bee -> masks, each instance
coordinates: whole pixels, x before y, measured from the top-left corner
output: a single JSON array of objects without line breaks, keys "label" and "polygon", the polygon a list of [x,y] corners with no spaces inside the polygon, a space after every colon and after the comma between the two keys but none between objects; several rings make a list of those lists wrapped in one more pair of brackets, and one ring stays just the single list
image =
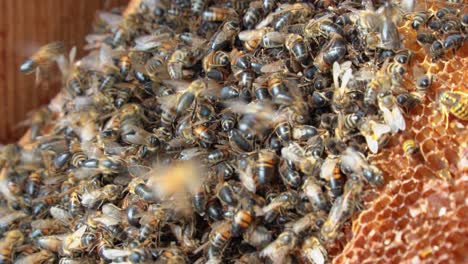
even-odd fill
[{"label": "bee", "polygon": [[252,212],[250,210],[240,209],[234,215],[233,220],[231,226],[231,232],[234,237],[239,236],[246,230],[251,226],[254,220],[254,216]]},{"label": "bee", "polygon": [[397,52],[394,57],[394,61],[400,64],[405,65],[409,63],[411,61],[412,57],[412,53],[410,50],[406,49],[405,49]]},{"label": "bee", "polygon": [[121,137],[123,141],[129,144],[141,145],[146,147],[151,150],[157,149],[161,144],[159,138],[155,135],[145,130],[135,126],[131,125],[124,125],[122,128],[122,133]]},{"label": "bee", "polygon": [[121,186],[116,185],[112,184],[109,184],[101,188],[83,193],[81,197],[81,205],[87,208],[95,208],[98,204],[102,204],[105,201],[114,201],[120,196]]},{"label": "bee", "polygon": [[432,16],[432,15],[430,12],[426,11],[420,11],[415,14],[412,20],[411,25],[413,29],[418,30],[420,27],[425,25],[429,20]]},{"label": "bee", "polygon": [[26,264],[30,263],[31,264],[50,263],[54,261],[55,261],[55,255],[50,252],[50,251],[45,250],[41,250],[37,252],[30,255],[19,258],[15,261],[15,263],[22,264]]},{"label": "bee", "polygon": [[235,37],[239,31],[239,25],[238,21],[234,19],[230,19],[225,22],[222,26],[220,30],[213,36],[210,42],[210,48],[215,51],[218,50],[222,49],[227,48],[233,45],[233,44]]},{"label": "bee", "polygon": [[203,125],[199,125],[194,128],[193,133],[195,136],[199,141],[201,146],[205,148],[209,148],[211,145],[215,143],[217,139],[216,136],[215,132],[210,128]]},{"label": "bee", "polygon": [[4,237],[0,240],[0,262],[5,263],[12,263],[13,252],[16,247],[21,245],[22,244],[24,240],[24,236],[22,232],[19,230],[15,229],[6,233]]},{"label": "bee", "polygon": [[320,178],[328,182],[330,190],[330,197],[335,199],[343,194],[343,188],[345,184],[346,180],[345,175],[341,171],[339,163],[340,162],[338,158],[327,157],[327,158],[323,163],[320,170]]},{"label": "bee", "polygon": [[435,15],[438,19],[442,19],[448,15],[459,15],[457,14],[461,11],[459,9],[447,7],[446,7],[439,9],[435,14]]},{"label": "bee", "polygon": [[431,87],[433,79],[433,76],[429,74],[424,74],[417,79],[416,84],[416,89],[419,94],[422,95],[426,94],[427,90]]},{"label": "bee", "polygon": [[245,137],[240,130],[236,129],[232,129],[228,132],[229,142],[231,146],[232,146],[234,150],[236,150],[244,152],[248,152],[252,151],[253,147],[252,142],[249,140],[245,138]]},{"label": "bee", "polygon": [[83,225],[74,232],[69,234],[63,239],[62,250],[65,256],[70,256],[77,252],[81,252],[92,247],[97,242],[97,238],[95,234],[86,232],[87,228],[87,225]]},{"label": "bee", "polygon": [[77,191],[73,191],[70,195],[69,200],[69,206],[68,206],[70,214],[74,215],[78,215],[82,210],[81,203],[78,192]]},{"label": "bee", "polygon": [[263,207],[261,209],[264,215],[263,217],[265,222],[270,224],[277,220],[281,215],[294,208],[298,205],[300,198],[297,192],[293,191],[284,192],[279,194],[272,199],[270,203]]},{"label": "bee", "polygon": [[194,14],[197,15],[201,14],[204,9],[206,4],[206,0],[191,0],[191,9]]},{"label": "bee", "polygon": [[[135,194],[145,201],[151,202],[156,200],[155,195],[152,191],[145,183],[141,178],[135,178],[129,183],[128,187],[130,193]],[[135,210],[137,209],[133,209],[131,210]]]},{"label": "bee", "polygon": [[254,51],[263,41],[263,37],[264,37],[266,33],[270,32],[274,29],[267,27],[264,28],[251,30],[250,30],[239,32],[238,36],[241,41],[243,41],[244,48],[248,51]]},{"label": "bee", "polygon": [[228,244],[230,240],[232,237],[231,227],[231,223],[227,221],[226,221],[219,223],[214,227],[210,233],[209,238],[209,245],[208,254],[211,255],[210,258],[217,257],[215,256],[220,256]]},{"label": "bee", "polygon": [[63,42],[53,42],[39,48],[33,55],[21,64],[20,69],[21,73],[29,74],[37,70],[36,74],[42,68],[46,68],[50,66],[57,58],[65,53],[65,47]]},{"label": "bee", "polygon": [[270,12],[277,6],[278,2],[277,0],[262,0],[262,6],[265,13],[269,13]]},{"label": "bee", "polygon": [[264,48],[268,49],[273,48],[278,48],[283,46],[285,42],[286,38],[284,34],[280,33],[281,32],[271,31],[273,32],[268,32],[263,35],[261,40],[261,44]]},{"label": "bee", "polygon": [[276,166],[278,162],[278,158],[274,152],[272,151],[266,150],[262,150],[258,152],[258,156],[255,164],[255,168],[254,172],[258,180],[259,184],[264,185],[270,183],[273,178],[274,178],[276,169]]},{"label": "bee", "polygon": [[286,38],[285,42],[285,46],[288,50],[294,57],[302,66],[307,66],[311,60],[310,55],[308,51],[306,43],[303,38],[299,35],[295,34],[289,34]]},{"label": "bee", "polygon": [[27,182],[26,180],[25,190],[27,194],[31,197],[36,197],[39,192],[39,188],[40,188],[42,182],[41,178],[42,178],[41,174],[37,172],[31,172],[28,177]]},{"label": "bee", "polygon": [[302,181],[300,174],[296,171],[288,166],[286,162],[281,162],[278,170],[281,177],[286,186],[289,186],[293,188],[297,188],[301,185]]},{"label": "bee", "polygon": [[118,68],[112,64],[113,65],[107,65],[104,67],[103,74],[104,75],[103,79],[102,79],[98,89],[100,91],[106,91],[112,88],[114,84],[118,82],[120,78],[120,72]]},{"label": "bee", "polygon": [[381,171],[376,167],[368,163],[362,153],[353,149],[349,146],[341,156],[341,170],[345,172],[346,174],[351,175],[353,174],[358,176],[362,176],[364,180],[368,181],[371,185],[375,186],[379,186],[383,185],[383,175]]},{"label": "bee", "polygon": [[307,263],[327,263],[328,261],[328,256],[327,251],[318,238],[314,236],[311,236],[305,239],[304,240],[301,249],[300,254],[302,259]]},{"label": "bee", "polygon": [[318,69],[321,73],[328,71],[333,63],[338,61],[342,59],[347,53],[347,49],[346,40],[340,35],[335,33],[331,33],[331,38],[329,42],[324,46],[314,60],[314,64]]},{"label": "bee", "polygon": [[325,241],[330,241],[334,239],[338,236],[339,231],[343,224],[345,222],[351,217],[357,207],[358,199],[358,195],[361,193],[363,186],[361,181],[348,180],[345,186],[343,195],[337,198],[333,204],[327,219],[323,225],[320,231],[321,238]]},{"label": "bee", "polygon": [[238,200],[237,196],[232,186],[228,183],[224,183],[219,186],[217,192],[217,196],[221,202],[230,206],[235,207],[237,206],[239,201]]},{"label": "bee", "polygon": [[298,243],[298,239],[295,233],[291,231],[283,231],[278,237],[278,238],[271,243],[260,252],[260,257],[267,257],[273,261],[273,263],[286,263],[291,258],[289,254],[295,249]]},{"label": "bee", "polygon": [[120,172],[125,168],[122,161],[118,159],[109,157],[106,158],[102,157],[97,159],[88,159],[82,162],[80,167],[75,171],[75,175],[79,178],[89,177],[91,175],[95,175],[100,173],[103,174],[108,175]]},{"label": "bee", "polygon": [[411,111],[413,108],[420,104],[421,101],[420,96],[419,94],[411,93],[401,93],[403,94],[399,94],[396,98],[396,102],[403,108],[406,109],[407,112]]},{"label": "bee", "polygon": [[255,1],[250,3],[249,7],[245,13],[243,19],[243,25],[249,30],[255,27],[256,24],[260,21],[262,13],[262,2],[260,1]]},{"label": "bee", "polygon": [[331,20],[330,15],[326,15],[316,19],[312,19],[305,25],[304,30],[304,37],[307,39],[313,39],[318,44],[318,37],[323,37],[327,39],[332,39],[335,35],[344,36],[344,32],[341,26],[335,23]]},{"label": "bee", "polygon": [[329,202],[326,197],[322,189],[322,187],[320,183],[312,177],[308,177],[304,182],[302,186],[302,189],[305,195],[314,208],[318,208],[316,209],[321,210],[327,211],[329,208]]},{"label": "bee", "polygon": [[183,68],[191,67],[193,63],[193,59],[192,52],[185,48],[181,48],[183,49],[178,49],[173,52],[167,61],[167,70],[171,78],[172,79],[179,80],[183,78],[184,76]]},{"label": "bee", "polygon": [[379,140],[386,134],[392,131],[391,127],[388,125],[379,123],[373,120],[364,120],[359,128],[360,131],[365,138],[366,140],[367,145],[369,149],[372,153],[376,153],[378,152],[379,144]]},{"label": "bee", "polygon": [[319,230],[325,221],[326,215],[327,214],[322,211],[318,211],[320,212],[314,212],[308,213],[294,222],[290,222],[286,224],[286,229],[290,229],[292,231],[296,234],[303,234],[304,232],[315,231]]},{"label": "bee", "polygon": [[416,40],[419,45],[424,46],[430,44],[431,44],[436,41],[437,41],[437,39],[436,35],[431,32],[427,32],[423,31],[422,32],[418,32],[418,33],[416,36]]},{"label": "bee", "polygon": [[443,47],[445,50],[449,50],[451,49],[454,51],[463,46],[463,45],[466,41],[468,38],[460,34],[451,34],[446,37],[443,43]]},{"label": "bee", "polygon": [[118,66],[120,70],[120,76],[125,80],[132,69],[132,63],[130,57],[126,55],[124,55],[119,59],[118,64]]},{"label": "bee", "polygon": [[406,127],[405,121],[400,109],[396,103],[396,101],[394,97],[391,93],[387,91],[388,92],[382,92],[378,94],[378,102],[380,110],[383,112],[383,116],[385,121],[385,123],[389,125],[393,132],[398,132],[398,130],[404,131]]},{"label": "bee", "polygon": [[431,45],[429,49],[429,54],[432,59],[432,60],[436,60],[443,56],[445,52],[444,47],[444,45],[442,41],[436,40]]},{"label": "bee", "polygon": [[419,146],[416,141],[412,139],[407,139],[409,140],[404,141],[402,145],[402,148],[404,152],[407,156],[411,156],[419,152]]},{"label": "bee", "polygon": [[388,74],[391,76],[395,76],[399,77],[403,76],[404,73],[405,75],[406,70],[404,66],[399,63],[389,63],[386,68],[385,70],[387,74]]},{"label": "bee", "polygon": [[204,71],[206,72],[206,76],[212,79],[219,81],[225,80],[224,76],[226,72],[227,71],[223,68],[230,64],[230,58],[228,54],[222,51],[213,51],[204,57],[202,62]]},{"label": "bee", "polygon": [[206,21],[219,22],[225,21],[231,18],[233,18],[237,17],[237,13],[234,9],[226,8],[214,7],[210,7],[210,8],[202,13],[202,19]]},{"label": "bee", "polygon": [[460,119],[465,121],[468,120],[468,95],[462,92],[456,92],[442,91],[438,97],[438,101],[442,109],[443,114],[444,114],[447,121],[446,126],[448,128],[448,119],[449,113]]},{"label": "bee", "polygon": [[400,39],[397,26],[393,21],[391,16],[391,8],[390,8],[386,5],[385,4],[384,10],[384,14],[380,32],[381,36],[381,42],[380,47],[385,49],[394,50],[398,49],[400,45]]}]

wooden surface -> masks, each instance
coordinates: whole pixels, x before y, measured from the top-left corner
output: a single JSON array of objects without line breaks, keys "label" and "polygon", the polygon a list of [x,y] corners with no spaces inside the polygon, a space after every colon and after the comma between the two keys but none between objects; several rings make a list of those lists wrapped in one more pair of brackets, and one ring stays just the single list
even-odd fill
[{"label": "wooden surface", "polygon": [[19,128],[18,123],[26,119],[28,112],[48,102],[56,93],[59,87],[55,85],[41,85],[41,87],[34,87],[34,75],[23,75],[18,70],[21,63],[39,47],[52,41],[63,40],[69,50],[73,45],[78,47],[79,55],[83,54],[82,48],[85,35],[91,31],[94,18],[97,10],[126,5],[129,0],[0,0],[0,117],[0,144],[19,139],[24,132],[24,128]]}]

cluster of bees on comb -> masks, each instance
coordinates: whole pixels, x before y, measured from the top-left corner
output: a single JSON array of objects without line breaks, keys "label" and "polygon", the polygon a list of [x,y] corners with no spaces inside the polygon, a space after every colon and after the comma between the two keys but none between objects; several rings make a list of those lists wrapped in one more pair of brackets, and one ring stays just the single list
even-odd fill
[{"label": "cluster of bees on comb", "polygon": [[[420,223],[402,217],[409,213],[415,219],[455,214],[459,220],[452,234],[462,237],[468,229],[462,229],[466,179],[467,148],[466,144],[468,112],[465,78],[467,21],[466,6],[463,2],[317,0],[304,2],[286,1],[133,0],[125,10],[116,9],[98,14],[93,33],[86,36],[88,55],[75,61],[75,47],[68,53],[63,42],[54,42],[41,47],[20,66],[21,71],[42,78],[44,72],[60,71],[63,88],[48,105],[30,115],[28,135],[19,143],[2,146],[0,150],[0,263],[320,263],[341,262],[358,263],[383,261],[390,262],[445,260],[455,251],[453,261],[467,259],[462,246],[432,246],[417,237],[428,230]],[[412,228],[417,231],[396,241],[395,232],[378,222],[394,222],[394,229]],[[446,206],[430,202],[451,190],[458,195],[444,199]],[[400,249],[403,240],[418,251]],[[449,149],[441,155],[433,151],[442,147]]]}]

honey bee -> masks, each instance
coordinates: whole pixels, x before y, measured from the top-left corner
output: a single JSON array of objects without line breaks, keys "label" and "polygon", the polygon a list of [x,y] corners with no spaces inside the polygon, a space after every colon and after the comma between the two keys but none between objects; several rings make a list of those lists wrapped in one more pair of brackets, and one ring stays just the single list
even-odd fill
[{"label": "honey bee", "polygon": [[240,209],[234,215],[233,220],[231,226],[231,232],[233,236],[239,236],[249,228],[252,224],[254,220],[254,216],[252,212],[250,210]]},{"label": "honey bee", "polygon": [[402,148],[404,152],[407,156],[411,156],[419,152],[419,146],[416,141],[412,139],[407,139],[409,140],[404,141],[402,145]]},{"label": "honey bee", "polygon": [[333,38],[333,35],[338,35],[343,36],[344,34],[342,27],[332,22],[330,15],[326,15],[316,19],[312,19],[305,25],[304,30],[304,37],[308,39],[313,39],[318,44],[318,37],[323,37],[329,39]]},{"label": "honey bee", "polygon": [[253,147],[252,142],[249,140],[245,138],[245,137],[240,130],[236,129],[231,129],[228,133],[229,141],[230,145],[234,148],[232,149],[243,152],[248,152],[252,151]]},{"label": "honey bee", "polygon": [[250,30],[239,32],[238,36],[240,40],[244,42],[244,47],[245,47],[247,51],[252,51],[256,49],[260,44],[262,42],[265,35],[273,30],[272,28],[267,27],[265,28]]},{"label": "honey bee", "polygon": [[186,48],[181,48],[183,49],[178,49],[173,52],[167,61],[167,70],[172,80],[173,79],[178,80],[183,78],[184,76],[183,68],[186,68],[192,66],[194,59],[193,61],[193,56],[191,51]]},{"label": "honey bee", "polygon": [[224,68],[228,65],[229,65],[230,59],[229,55],[226,53],[222,51],[213,51],[205,56],[202,61],[203,67],[206,73],[206,76],[212,79],[219,81],[221,81],[225,79],[226,71]]},{"label": "honey bee", "polygon": [[97,206],[98,204],[102,204],[105,201],[112,201],[116,199],[120,196],[121,187],[117,185],[109,184],[99,189],[88,192],[83,193],[81,197],[81,203],[84,207],[89,208],[93,208]]},{"label": "honey bee", "polygon": [[380,186],[384,184],[383,174],[378,168],[374,166],[369,164],[365,159],[364,155],[360,152],[355,150],[350,147],[349,146],[341,156],[341,169],[349,175],[353,174],[361,176],[373,186]]},{"label": "honey bee", "polygon": [[15,229],[8,232],[5,235],[0,241],[0,262],[5,263],[13,263],[12,259],[14,251],[16,247],[21,245],[24,241],[24,237],[23,233],[19,230]]},{"label": "honey bee", "polygon": [[296,234],[302,234],[305,232],[309,232],[310,230],[315,231],[320,229],[324,222],[326,217],[326,214],[322,211],[318,211],[320,212],[312,212],[307,214],[295,221],[286,224],[286,228],[291,230],[292,231]]},{"label": "honey bee", "polygon": [[334,239],[338,236],[340,229],[344,223],[351,217],[357,207],[358,199],[358,195],[361,193],[363,186],[361,181],[348,180],[345,186],[343,195],[337,198],[334,202],[327,219],[323,225],[320,231],[321,236],[324,241],[330,241]]},{"label": "honey bee", "polygon": [[429,49],[429,54],[432,59],[432,60],[436,60],[443,56],[445,52],[443,42],[439,40],[435,40],[431,45]]},{"label": "honey bee", "polygon": [[379,139],[386,134],[390,132],[391,132],[391,127],[388,125],[379,123],[373,120],[365,120],[361,125],[359,128],[360,132],[362,133],[366,140],[367,145],[369,149],[372,153],[377,153],[378,151],[379,143]]},{"label": "honey bee", "polygon": [[55,260],[55,255],[50,252],[46,250],[40,250],[40,251],[24,257],[16,259],[14,263],[23,264],[32,264],[49,263],[53,263]]},{"label": "honey bee", "polygon": [[301,258],[307,263],[327,263],[328,259],[328,255],[327,251],[318,238],[314,236],[311,236],[305,239],[304,240],[301,249]]},{"label": "honey bee", "polygon": [[219,257],[222,253],[230,241],[231,237],[232,239],[231,225],[232,224],[227,221],[226,221],[219,223],[214,227],[210,233],[209,238],[209,245],[208,254],[210,259],[212,258]]},{"label": "honey bee", "polygon": [[228,19],[237,17],[237,13],[234,9],[226,8],[214,7],[210,7],[210,8],[202,13],[202,19],[206,21],[220,22],[228,20]]},{"label": "honey bee", "polygon": [[383,112],[383,116],[386,124],[388,124],[393,132],[397,132],[400,130],[405,130],[406,124],[403,116],[400,109],[396,103],[394,96],[389,92],[382,92],[378,94],[378,102],[380,110]]},{"label": "honey bee", "polygon": [[449,113],[460,119],[465,121],[468,120],[468,97],[466,93],[460,92],[456,92],[442,91],[438,97],[438,101],[441,107],[442,111],[445,116],[446,120],[447,120],[446,127],[448,127],[448,119]]},{"label": "honey bee", "polygon": [[284,45],[286,38],[284,34],[274,31],[270,32],[266,32],[262,37],[261,42],[262,47],[267,48],[265,49],[277,48],[281,47]]},{"label": "honey bee", "polygon": [[284,192],[279,194],[271,200],[271,202],[265,206],[260,209],[263,215],[265,223],[273,223],[281,214],[286,212],[294,208],[298,205],[299,201],[298,193],[294,191],[290,191],[288,192]]},{"label": "honey bee", "polygon": [[396,102],[403,108],[408,112],[410,111],[415,107],[421,102],[420,95],[415,93],[401,93],[403,94],[399,94],[396,98]]},{"label": "honey bee", "polygon": [[468,39],[460,34],[451,34],[446,37],[443,43],[443,48],[446,50],[450,50],[450,49],[454,51],[463,46],[463,45],[467,40]]},{"label": "honey bee", "polygon": [[22,73],[28,74],[36,72],[36,82],[39,78],[41,69],[45,70],[50,67],[53,62],[58,60],[61,55],[62,57],[65,52],[65,47],[63,42],[52,42],[41,47],[29,58],[21,64],[20,69]]},{"label": "honey bee", "polygon": [[321,167],[320,174],[320,178],[321,178],[328,182],[330,190],[330,197],[335,199],[343,194],[343,188],[346,181],[345,176],[341,171],[339,164],[339,158],[330,158],[330,155],[323,163]]},{"label": "honey bee", "polygon": [[278,237],[278,238],[271,243],[260,252],[260,257],[267,257],[274,263],[286,263],[291,258],[289,254],[294,250],[298,243],[298,239],[296,234],[291,231],[283,231]]},{"label": "honey bee", "polygon": [[331,33],[331,38],[329,42],[324,46],[316,57],[313,64],[317,67],[320,72],[325,72],[329,70],[334,63],[340,60],[345,56],[347,52],[347,48],[345,39],[340,35],[335,33]]},{"label": "honey bee", "polygon": [[326,197],[322,189],[322,187],[320,183],[312,177],[308,177],[304,182],[302,186],[302,190],[304,191],[304,194],[312,205],[315,208],[326,211],[329,209],[329,202]]},{"label": "honey bee", "polygon": [[299,172],[296,171],[292,169],[288,166],[286,162],[281,162],[278,170],[281,177],[285,185],[289,186],[293,188],[298,188],[302,182],[301,176],[300,176]]},{"label": "honey bee", "polygon": [[237,20],[234,20],[230,19],[232,20],[227,20],[222,26],[221,30],[218,31],[212,38],[210,42],[210,48],[215,51],[228,47],[232,46],[234,41],[235,37],[239,31],[239,24]]},{"label": "honey bee", "polygon": [[415,13],[413,18],[412,19],[411,25],[413,29],[417,30],[422,26],[424,26],[429,20],[432,16],[432,15],[430,12],[426,11],[422,11]]},{"label": "honey bee", "polygon": [[305,66],[309,64],[311,58],[305,41],[304,40],[300,35],[294,34],[289,34],[286,39],[285,42],[285,46],[298,62],[303,66]]},{"label": "honey bee", "polygon": [[120,70],[120,76],[125,80],[132,69],[132,63],[130,57],[126,55],[124,55],[119,59],[118,66]]},{"label": "honey bee", "polygon": [[245,13],[243,19],[243,25],[249,30],[255,27],[256,24],[260,21],[262,13],[262,2],[260,1],[255,1],[250,3],[249,7]]}]

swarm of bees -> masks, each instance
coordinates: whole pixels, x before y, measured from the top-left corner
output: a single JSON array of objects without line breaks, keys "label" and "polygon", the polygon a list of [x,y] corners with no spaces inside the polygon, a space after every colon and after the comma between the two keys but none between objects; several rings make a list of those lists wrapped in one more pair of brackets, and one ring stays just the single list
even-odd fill
[{"label": "swarm of bees", "polygon": [[[405,116],[425,100],[432,83],[441,81],[433,71],[424,72],[414,63],[412,50],[404,47],[399,29],[408,22],[418,33],[418,43],[427,49],[427,64],[451,56],[466,43],[467,17],[460,8],[450,7],[427,11],[423,3],[412,1],[314,1],[310,3],[268,0],[260,1],[134,0],[128,9],[99,13],[94,33],[86,36],[88,55],[75,62],[75,48],[66,57],[64,44],[57,42],[42,47],[21,66],[21,71],[29,73],[47,70],[56,62],[62,74],[63,88],[50,104],[31,116],[28,143],[2,146],[0,153],[0,187],[2,210],[0,221],[0,263],[288,263],[327,263],[333,260],[328,248],[344,239],[343,228],[363,206],[362,195],[369,190],[385,185],[384,173],[367,158],[385,148],[393,134],[406,130]],[[446,86],[437,99],[446,118],[468,119],[467,95]],[[419,147],[413,139],[401,143],[408,156],[418,153]]]}]

